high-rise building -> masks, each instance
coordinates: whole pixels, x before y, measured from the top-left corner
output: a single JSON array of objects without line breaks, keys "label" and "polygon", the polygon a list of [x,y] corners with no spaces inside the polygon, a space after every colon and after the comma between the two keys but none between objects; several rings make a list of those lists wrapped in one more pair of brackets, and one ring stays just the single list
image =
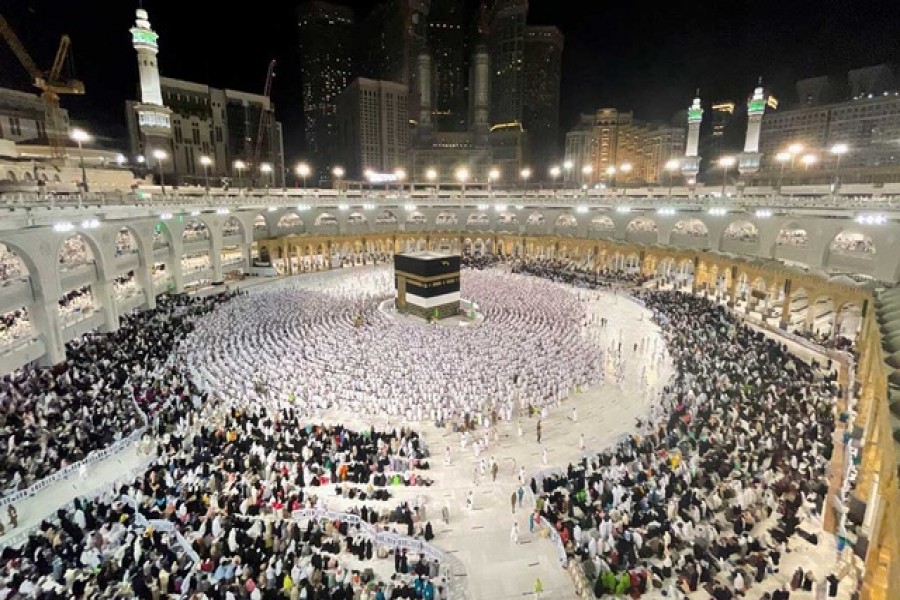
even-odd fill
[{"label": "high-rise building", "polygon": [[[17,143],[48,144],[46,113],[45,106],[40,96],[10,89],[0,88],[0,139],[10,140]],[[63,131],[68,131],[69,125],[69,119],[68,112],[64,109],[60,109]]]},{"label": "high-rise building", "polygon": [[303,102],[305,149],[311,161],[324,171],[333,161],[336,150],[337,134],[336,99],[346,89],[353,77],[355,47],[354,12],[349,8],[320,0],[312,0],[299,6],[297,12],[299,35],[300,68]]},{"label": "high-rise building", "polygon": [[568,183],[579,182],[582,178],[582,169],[586,164],[594,170],[599,163],[599,133],[595,123],[595,114],[581,114],[579,123],[565,135],[565,161],[572,166],[564,171],[564,180]]},{"label": "high-rise building", "polygon": [[563,48],[563,35],[556,26],[527,26],[525,32],[525,51],[524,94],[522,123],[528,135],[529,158],[536,175],[541,178],[545,177],[551,163],[558,160],[559,114],[561,72],[561,60]]},{"label": "high-rise building", "polygon": [[[627,180],[637,183],[659,183],[663,177],[665,164],[671,159],[684,155],[687,136],[686,129],[661,123],[646,123],[634,120],[632,113],[609,108],[597,110],[593,115],[582,115],[580,123],[566,135],[565,161],[572,163],[572,168],[565,173],[567,182],[587,185],[604,182],[612,179],[607,173],[609,168],[620,172],[623,164],[631,165]],[[589,167],[587,174],[584,167]]]},{"label": "high-rise building", "polygon": [[426,43],[433,59],[433,96],[432,101],[433,123],[438,130],[444,132],[456,132],[465,131],[467,126],[467,90],[468,48],[465,23],[465,4],[457,0],[431,0],[427,21]]},{"label": "high-rise building", "polygon": [[488,42],[491,61],[491,92],[490,121],[492,125],[516,123],[522,124],[525,77],[525,35],[528,0],[497,0],[491,12],[488,36]]},{"label": "high-rise building", "polygon": [[734,102],[730,101],[720,101],[712,105],[711,110],[711,128],[702,143],[702,155],[712,160],[726,153],[725,142],[725,131],[733,120],[736,106]]},{"label": "high-rise building", "polygon": [[[281,124],[274,119],[274,107],[269,98],[261,95],[225,89],[217,89],[204,84],[159,77],[160,95],[164,106],[170,113],[172,138],[163,165],[171,183],[203,184],[208,174],[216,185],[220,177],[231,177],[234,184],[284,185],[283,166],[284,162]],[[154,147],[148,146],[139,126],[137,104],[129,101],[127,111],[131,150],[134,154],[152,158]],[[272,175],[261,175],[259,167],[263,162],[272,165]],[[257,165],[255,165],[257,138],[261,134]],[[209,157],[212,163],[207,166],[202,164],[201,156]],[[239,170],[234,167],[238,159],[245,165]]]},{"label": "high-rise building", "polygon": [[418,115],[420,104],[417,82],[417,60],[426,42],[428,3],[424,0],[387,0],[375,6],[359,25],[359,56],[357,74],[368,79],[397,82],[407,86],[409,90],[407,112],[411,115]]},{"label": "high-rise building", "polygon": [[337,99],[338,130],[339,134],[339,162],[346,170],[347,176],[351,178],[362,178],[366,170],[391,173],[398,168],[406,168],[409,140],[408,93],[407,86],[393,82],[356,78]]}]

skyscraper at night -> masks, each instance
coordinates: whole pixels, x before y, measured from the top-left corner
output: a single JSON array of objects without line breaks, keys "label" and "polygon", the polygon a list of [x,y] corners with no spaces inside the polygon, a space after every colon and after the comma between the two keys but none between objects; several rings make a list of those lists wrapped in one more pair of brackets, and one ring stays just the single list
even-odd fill
[{"label": "skyscraper at night", "polygon": [[467,62],[468,47],[466,35],[464,3],[454,0],[432,0],[428,13],[427,43],[433,59],[433,122],[439,131],[462,131],[466,130],[467,94]]},{"label": "skyscraper at night", "polygon": [[528,136],[530,161],[540,178],[548,170],[550,163],[558,159],[559,115],[561,71],[561,60],[563,48],[563,35],[556,26],[527,26],[525,32],[525,53],[524,90],[522,123]]},{"label": "skyscraper at night", "polygon": [[492,9],[488,37],[488,42],[492,68],[490,88],[491,97],[490,118],[492,125],[517,122],[521,124],[524,90],[525,52],[525,34],[528,5],[527,0],[498,0]]},{"label": "skyscraper at night", "polygon": [[346,89],[352,79],[354,71],[354,15],[351,9],[319,0],[312,0],[299,6],[297,11],[299,34],[300,68],[301,76],[305,149],[308,154],[316,157],[316,164],[325,170],[334,158],[337,140],[336,101],[338,95]]}]

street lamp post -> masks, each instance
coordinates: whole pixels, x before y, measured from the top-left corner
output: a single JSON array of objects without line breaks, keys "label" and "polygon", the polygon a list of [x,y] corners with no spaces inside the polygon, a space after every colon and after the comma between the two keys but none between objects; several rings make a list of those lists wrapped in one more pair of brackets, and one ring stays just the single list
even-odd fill
[{"label": "street lamp post", "polygon": [[246,167],[246,163],[241,160],[235,160],[233,164],[234,168],[238,171],[238,187],[240,190],[243,186],[243,177],[242,175],[243,171]]},{"label": "street lamp post", "polygon": [[394,174],[397,179],[399,186],[400,197],[403,198],[404,186],[404,182],[406,178],[407,174],[405,169],[401,168],[396,168]]},{"label": "street lamp post", "polygon": [[489,195],[493,195],[492,188],[492,183],[500,179],[500,170],[496,168],[491,168],[488,173],[488,189]]},{"label": "street lamp post", "polygon": [[565,160],[563,163],[563,168],[565,173],[564,182],[570,181],[570,174],[573,168],[574,168],[574,164],[572,160]]},{"label": "street lamp post", "polygon": [[306,189],[307,185],[307,178],[310,174],[311,170],[309,165],[305,162],[301,162],[296,166],[295,171],[296,175],[302,179],[303,183],[303,188]]},{"label": "street lamp post", "polygon": [[435,185],[435,192],[439,194],[439,182],[437,182],[438,177],[438,173],[436,169],[432,167],[427,169],[425,173],[426,178],[430,183]]},{"label": "street lamp post", "polygon": [[803,144],[797,143],[792,143],[788,148],[788,152],[790,156],[791,167],[792,171],[795,165],[794,160],[796,156],[803,152],[804,148]]},{"label": "street lamp post", "polygon": [[593,168],[590,164],[582,166],[582,186],[586,186],[590,187],[591,181],[591,176],[593,172]]},{"label": "street lamp post", "polygon": [[78,145],[80,162],[80,166],[82,178],[82,184],[83,192],[87,193],[89,191],[84,160],[82,144],[90,140],[90,135],[85,130],[78,128],[72,130],[71,137]]},{"label": "street lamp post", "polygon": [[672,194],[674,173],[680,168],[680,161],[676,159],[669,159],[665,165],[665,169],[667,173],[668,181],[668,197],[671,198]]},{"label": "street lamp post", "polygon": [[164,174],[162,166],[163,161],[167,158],[167,154],[164,150],[160,149],[155,149],[153,152],[153,156],[157,162],[158,172],[160,177],[161,191],[162,194],[165,195],[165,191]]},{"label": "street lamp post", "polygon": [[834,174],[834,190],[836,191],[840,185],[840,164],[842,156],[847,153],[849,149],[847,144],[843,143],[837,143],[831,147],[830,151],[836,158]]},{"label": "street lamp post", "polygon": [[780,164],[780,172],[778,182],[778,190],[780,194],[784,175],[785,166],[787,162],[792,160],[792,156],[790,152],[781,152],[777,153],[775,158]]},{"label": "street lamp post", "polygon": [[209,180],[209,167],[212,162],[211,158],[208,156],[200,156],[200,162],[204,169],[205,188],[208,195],[210,191]]},{"label": "street lamp post", "polygon": [[724,156],[719,159],[718,163],[720,167],[723,167],[723,177],[721,197],[724,199],[726,196],[727,174],[729,169],[736,164],[736,159],[732,156]]},{"label": "street lamp post", "polygon": [[337,187],[340,191],[341,185],[341,181],[345,174],[344,168],[340,166],[335,166],[332,170],[332,174],[336,180]]},{"label": "street lamp post", "polygon": [[[455,172],[455,177],[457,181],[461,184],[461,194],[464,199],[465,196],[465,190],[466,192],[465,184],[469,177],[469,170],[465,167],[458,167]],[[491,176],[490,178],[490,174],[488,179],[490,184]]]},{"label": "street lamp post", "polygon": [[626,162],[620,166],[618,170],[623,173],[622,184],[623,195],[626,195],[628,174],[632,171],[632,165]]},{"label": "street lamp post", "polygon": [[529,178],[531,177],[532,173],[531,169],[526,167],[520,171],[520,176],[523,182],[523,186],[527,191],[527,183]]},{"label": "street lamp post", "polygon": [[561,170],[559,166],[554,166],[549,169],[549,173],[553,182],[554,189],[556,188],[556,184],[557,180],[561,173]]},{"label": "street lamp post", "polygon": [[273,171],[273,166],[269,163],[261,163],[259,166],[265,188],[268,189],[269,187],[269,179]]}]

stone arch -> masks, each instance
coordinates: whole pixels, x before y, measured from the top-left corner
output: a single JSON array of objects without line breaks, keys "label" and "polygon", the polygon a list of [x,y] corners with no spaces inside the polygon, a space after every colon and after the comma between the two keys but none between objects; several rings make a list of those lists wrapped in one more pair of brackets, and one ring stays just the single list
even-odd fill
[{"label": "stone arch", "polygon": [[626,241],[633,243],[658,243],[659,235],[658,224],[653,219],[644,216],[638,216],[633,219],[627,224],[626,231]]},{"label": "stone arch", "polygon": [[348,229],[357,232],[368,230],[368,219],[362,212],[354,211],[347,216],[347,220],[346,222]]},{"label": "stone arch", "polygon": [[131,256],[140,254],[140,250],[137,233],[131,228],[127,226],[123,226],[119,230],[116,235],[114,254],[116,258]]},{"label": "stone arch", "polygon": [[222,238],[238,235],[243,236],[244,232],[244,226],[238,218],[234,216],[230,216],[222,223]]},{"label": "stone arch", "polygon": [[207,241],[211,238],[209,229],[203,221],[196,219],[190,219],[185,225],[182,235],[182,239],[184,243],[190,243],[198,241]]},{"label": "stone arch", "polygon": [[17,180],[16,173],[12,170],[8,170],[7,173],[7,180],[11,182],[16,182]]},{"label": "stone arch", "polygon": [[499,214],[497,221],[498,229],[505,230],[514,230],[518,228],[519,224],[518,216],[512,212],[504,211]]},{"label": "stone arch", "polygon": [[554,225],[557,233],[563,235],[573,235],[577,232],[578,223],[577,219],[573,214],[565,213],[558,216]]},{"label": "stone arch", "polygon": [[477,211],[472,213],[467,216],[466,225],[471,227],[482,228],[486,229],[490,222],[490,217],[485,211]]},{"label": "stone arch", "polygon": [[834,236],[828,246],[823,262],[826,269],[833,272],[846,272],[872,274],[875,267],[877,248],[872,238],[862,232],[851,229],[847,229],[839,232]]},{"label": "stone arch", "polygon": [[704,247],[708,246],[709,238],[709,231],[707,226],[702,220],[695,218],[678,220],[672,230],[670,240],[673,244]]},{"label": "stone arch", "polygon": [[542,212],[538,211],[533,211],[528,217],[526,224],[528,226],[541,226],[545,224],[546,220],[545,216]]},{"label": "stone arch", "polygon": [[425,216],[422,212],[417,210],[412,211],[408,212],[406,222],[409,223],[419,225],[424,225],[427,221]]},{"label": "stone arch", "polygon": [[457,214],[452,212],[446,211],[442,211],[436,216],[435,224],[441,226],[449,226],[458,224],[458,219]]},{"label": "stone arch", "polygon": [[746,220],[737,220],[732,222],[723,230],[722,237],[722,243],[733,243],[758,245],[760,239],[758,227],[751,222]]},{"label": "stone arch", "polygon": [[394,212],[386,209],[377,216],[375,220],[376,224],[397,224],[399,220]]},{"label": "stone arch", "polygon": [[605,233],[615,231],[615,223],[608,215],[595,215],[591,220],[589,224],[589,231],[599,233]]},{"label": "stone arch", "polygon": [[36,268],[29,256],[16,246],[5,241],[0,242],[0,283],[4,284],[17,280],[26,280],[31,278],[32,273],[36,273]]},{"label": "stone arch", "polygon": [[164,221],[160,221],[154,228],[153,236],[153,240],[152,242],[154,251],[159,249],[170,248],[173,240],[173,235],[171,230]]},{"label": "stone arch", "polygon": [[788,247],[807,248],[809,245],[809,235],[805,228],[794,222],[790,222],[780,229],[776,239],[776,246]]},{"label": "stone arch", "polygon": [[[276,231],[279,233],[293,233],[302,232],[304,228],[304,223],[300,215],[293,211],[288,211],[280,216],[276,224]],[[317,226],[321,224],[317,221]]]},{"label": "stone arch", "polygon": [[83,233],[78,232],[70,235],[62,239],[59,244],[56,255],[59,270],[64,271],[77,268],[89,264],[96,264],[97,257],[101,254],[94,240]]},{"label": "stone arch", "polygon": [[264,214],[259,213],[254,217],[253,228],[255,234],[268,233],[268,222]]},{"label": "stone arch", "polygon": [[338,221],[336,217],[331,213],[327,212],[323,212],[317,216],[314,222],[315,227],[318,228],[328,227],[329,228],[337,229],[338,225]]}]

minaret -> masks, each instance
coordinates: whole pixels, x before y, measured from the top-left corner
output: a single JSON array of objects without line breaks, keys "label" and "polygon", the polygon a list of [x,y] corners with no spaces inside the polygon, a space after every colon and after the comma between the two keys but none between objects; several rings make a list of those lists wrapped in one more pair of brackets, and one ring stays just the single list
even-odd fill
[{"label": "minaret", "polygon": [[417,67],[419,99],[418,129],[421,136],[429,136],[432,130],[432,57],[426,50],[422,50],[419,54],[417,60]]},{"label": "minaret", "polygon": [[475,146],[486,146],[488,142],[489,127],[489,102],[490,60],[486,45],[480,44],[476,49],[473,59],[472,67],[474,72],[473,76],[474,82],[472,96],[473,115],[472,129],[475,135]]},{"label": "minaret", "polygon": [[761,154],[759,152],[759,143],[762,121],[765,112],[766,102],[761,77],[747,104],[748,114],[748,122],[744,150],[739,156],[738,168],[742,176],[757,173],[760,167]]},{"label": "minaret", "polygon": [[171,124],[172,111],[163,104],[159,72],[157,61],[158,47],[157,41],[158,35],[151,27],[146,9],[138,8],[136,12],[135,26],[130,29],[133,46],[137,54],[141,88],[141,102],[134,104],[143,144],[143,150],[148,168],[155,169],[156,161],[153,155],[155,150],[164,150],[170,158],[163,162],[164,170],[171,171],[173,165],[171,146],[172,135]]},{"label": "minaret", "polygon": [[698,89],[692,104],[688,109],[688,133],[685,154],[681,166],[682,173],[689,181],[696,178],[699,171],[700,163],[701,159],[698,154],[700,130],[703,115],[703,111]]}]

